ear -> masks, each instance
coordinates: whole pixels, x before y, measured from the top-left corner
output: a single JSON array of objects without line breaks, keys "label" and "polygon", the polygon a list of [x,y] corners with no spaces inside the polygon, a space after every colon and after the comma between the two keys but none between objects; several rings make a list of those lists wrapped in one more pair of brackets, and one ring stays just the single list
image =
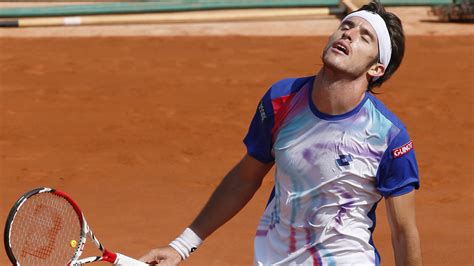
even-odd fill
[{"label": "ear", "polygon": [[375,63],[377,64],[372,65],[369,69],[367,73],[369,76],[374,77],[380,77],[384,75],[385,71],[385,67],[384,65],[380,63]]}]

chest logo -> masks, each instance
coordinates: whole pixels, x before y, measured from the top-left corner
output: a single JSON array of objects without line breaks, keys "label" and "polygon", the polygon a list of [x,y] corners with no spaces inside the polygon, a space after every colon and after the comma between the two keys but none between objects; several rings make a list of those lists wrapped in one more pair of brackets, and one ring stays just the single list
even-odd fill
[{"label": "chest logo", "polygon": [[336,163],[340,166],[349,166],[353,159],[352,155],[348,154],[346,155],[342,154],[344,155],[339,155],[339,159],[336,159]]}]

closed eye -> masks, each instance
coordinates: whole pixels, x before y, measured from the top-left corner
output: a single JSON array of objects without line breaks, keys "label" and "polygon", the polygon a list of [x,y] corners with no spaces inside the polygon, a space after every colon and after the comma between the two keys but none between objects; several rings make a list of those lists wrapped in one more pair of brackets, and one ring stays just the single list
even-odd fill
[{"label": "closed eye", "polygon": [[344,21],[340,26],[340,29],[343,30],[348,30],[352,27],[354,27],[354,23],[352,21],[346,20],[348,21]]},{"label": "closed eye", "polygon": [[373,40],[374,40],[375,37],[373,35],[370,31],[370,30],[365,27],[361,27],[361,35],[364,41],[366,41],[368,43]]}]

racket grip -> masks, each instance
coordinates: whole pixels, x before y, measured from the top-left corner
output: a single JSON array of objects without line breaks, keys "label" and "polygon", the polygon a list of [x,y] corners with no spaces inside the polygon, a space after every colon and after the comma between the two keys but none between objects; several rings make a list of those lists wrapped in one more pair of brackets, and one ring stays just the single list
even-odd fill
[{"label": "racket grip", "polygon": [[145,263],[129,257],[119,253],[116,253],[117,257],[114,264],[120,266],[143,266],[150,265]]}]

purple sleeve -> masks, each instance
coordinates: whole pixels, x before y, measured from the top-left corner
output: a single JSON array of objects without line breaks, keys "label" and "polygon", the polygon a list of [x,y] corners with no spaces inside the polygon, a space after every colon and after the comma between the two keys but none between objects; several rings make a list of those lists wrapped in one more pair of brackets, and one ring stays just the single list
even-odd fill
[{"label": "purple sleeve", "polygon": [[272,130],[274,123],[274,117],[272,104],[271,97],[271,90],[269,90],[263,97],[259,103],[255,114],[252,120],[247,134],[243,141],[247,149],[247,153],[251,156],[264,163],[269,163],[274,161],[274,158],[272,154]]},{"label": "purple sleeve", "polygon": [[419,180],[417,163],[414,150],[413,149],[413,144],[406,130],[402,129],[400,133],[392,140],[382,158],[376,177],[378,189],[384,197],[399,196],[410,192],[415,189],[418,189],[420,185]]}]

